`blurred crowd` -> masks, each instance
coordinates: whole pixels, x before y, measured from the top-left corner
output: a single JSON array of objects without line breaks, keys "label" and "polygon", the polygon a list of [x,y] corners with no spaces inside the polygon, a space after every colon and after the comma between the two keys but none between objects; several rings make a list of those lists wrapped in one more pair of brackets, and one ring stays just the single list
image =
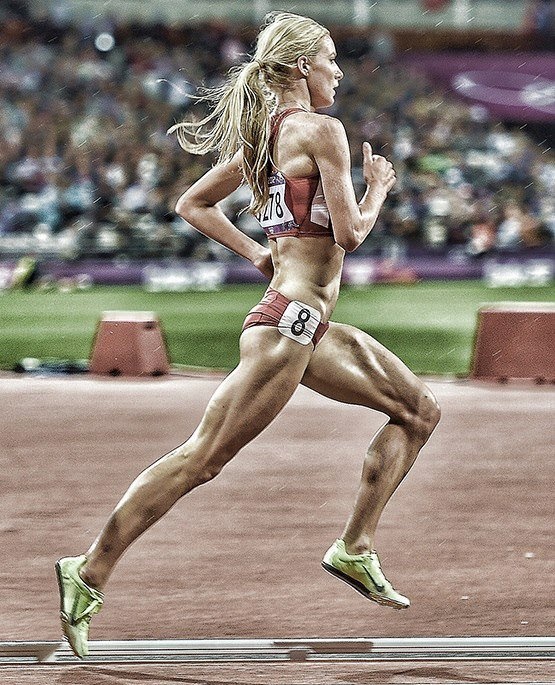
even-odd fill
[{"label": "blurred crowd", "polygon": [[[39,17],[27,15],[23,4],[7,1],[0,10],[0,256],[19,253],[55,254],[72,259],[83,257],[192,257],[200,259],[231,259],[231,253],[202,237],[173,212],[177,197],[215,161],[186,154],[166,131],[174,123],[202,109],[190,97],[199,85],[214,85],[250,51],[256,27],[237,27],[216,23],[186,26],[114,24],[104,18],[78,23],[71,21],[68,3]],[[440,251],[470,260],[496,251],[521,250],[552,245],[555,237],[555,159],[547,144],[531,139],[525,128],[510,128],[489,119],[484,108],[462,104],[428,81],[424,75],[396,63],[395,42],[387,32],[376,29],[364,34],[343,30],[336,35],[339,64],[345,73],[332,114],[344,122],[351,142],[355,184],[361,193],[361,141],[369,139],[375,152],[393,160],[399,180],[373,232],[358,254],[375,254],[394,259],[415,251]],[[242,188],[225,203],[226,214],[254,239],[265,240],[256,220],[241,211],[249,202],[248,190]]]}]

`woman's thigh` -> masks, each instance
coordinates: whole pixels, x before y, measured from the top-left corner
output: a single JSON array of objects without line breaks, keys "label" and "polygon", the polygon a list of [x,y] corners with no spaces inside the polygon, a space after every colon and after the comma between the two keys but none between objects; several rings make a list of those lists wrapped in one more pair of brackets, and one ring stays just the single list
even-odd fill
[{"label": "woman's thigh", "polygon": [[211,447],[211,451],[221,452],[223,458],[231,456],[258,435],[281,411],[299,385],[313,352],[312,345],[304,346],[281,335],[275,327],[257,326],[245,330],[241,337],[241,361],[234,371],[229,374],[210,399],[202,420],[194,434],[195,438],[201,440]]},{"label": "woman's thigh", "polygon": [[332,322],[312,356],[301,383],[323,395],[342,402],[361,405],[380,411],[392,417],[403,417],[407,412],[417,412],[423,396],[433,397],[431,392],[400,359],[368,334],[354,327]]}]

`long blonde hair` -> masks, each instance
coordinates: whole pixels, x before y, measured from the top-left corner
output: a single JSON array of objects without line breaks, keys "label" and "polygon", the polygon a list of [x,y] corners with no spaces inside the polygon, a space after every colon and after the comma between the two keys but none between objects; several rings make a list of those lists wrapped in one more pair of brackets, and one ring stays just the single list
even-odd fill
[{"label": "long blonde hair", "polygon": [[322,37],[329,35],[329,31],[312,19],[285,12],[276,12],[268,14],[257,39],[255,53],[252,60],[231,69],[223,86],[211,89],[202,89],[195,99],[207,102],[212,111],[198,122],[186,121],[176,124],[169,129],[168,133],[176,133],[179,144],[190,153],[203,154],[216,150],[219,154],[218,164],[227,163],[240,148],[243,152],[243,173],[253,195],[249,209],[254,214],[260,213],[269,198],[267,171],[270,160],[269,144],[271,129],[271,117],[276,105],[276,95],[271,91],[272,86],[286,87],[290,81],[292,72],[300,56],[313,57],[318,53]]}]

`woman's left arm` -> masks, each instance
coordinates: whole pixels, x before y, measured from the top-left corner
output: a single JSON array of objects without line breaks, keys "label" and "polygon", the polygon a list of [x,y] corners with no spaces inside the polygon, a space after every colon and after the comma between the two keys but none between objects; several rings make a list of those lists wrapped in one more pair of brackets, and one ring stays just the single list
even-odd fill
[{"label": "woman's left arm", "polygon": [[242,153],[238,152],[230,162],[212,168],[179,197],[174,211],[201,233],[250,261],[269,278],[274,274],[269,250],[252,239],[234,226],[219,207],[218,203],[237,189],[243,181],[242,162]]}]

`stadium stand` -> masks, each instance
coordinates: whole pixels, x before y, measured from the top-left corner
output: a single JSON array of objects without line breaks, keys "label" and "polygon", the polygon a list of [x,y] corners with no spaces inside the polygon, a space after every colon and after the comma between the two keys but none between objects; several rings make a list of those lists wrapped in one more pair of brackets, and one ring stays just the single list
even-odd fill
[{"label": "stadium stand", "polygon": [[[215,160],[188,155],[166,131],[174,122],[201,108],[189,97],[201,83],[210,85],[249,52],[254,27],[214,22],[191,25],[104,21],[102,26],[67,22],[55,13],[34,17],[21,2],[6,2],[0,11],[0,228],[0,259],[16,259],[28,253],[40,258],[152,259],[181,258],[230,262],[234,255],[201,236],[172,211],[177,198]],[[489,116],[486,108],[457,99],[413,64],[400,59],[393,35],[377,28],[365,33],[343,29],[336,38],[341,66],[345,74],[333,111],[345,124],[351,142],[355,181],[360,185],[360,147],[363,140],[371,140],[374,150],[394,160],[399,181],[371,236],[357,253],[362,256],[377,256],[395,261],[411,255],[442,254],[455,261],[473,261],[489,255],[544,255],[551,251],[555,238],[555,158],[548,144],[527,134],[525,126],[509,126]],[[240,189],[226,205],[226,213],[251,236],[265,239],[255,220],[241,211],[248,203],[248,193]]]}]

